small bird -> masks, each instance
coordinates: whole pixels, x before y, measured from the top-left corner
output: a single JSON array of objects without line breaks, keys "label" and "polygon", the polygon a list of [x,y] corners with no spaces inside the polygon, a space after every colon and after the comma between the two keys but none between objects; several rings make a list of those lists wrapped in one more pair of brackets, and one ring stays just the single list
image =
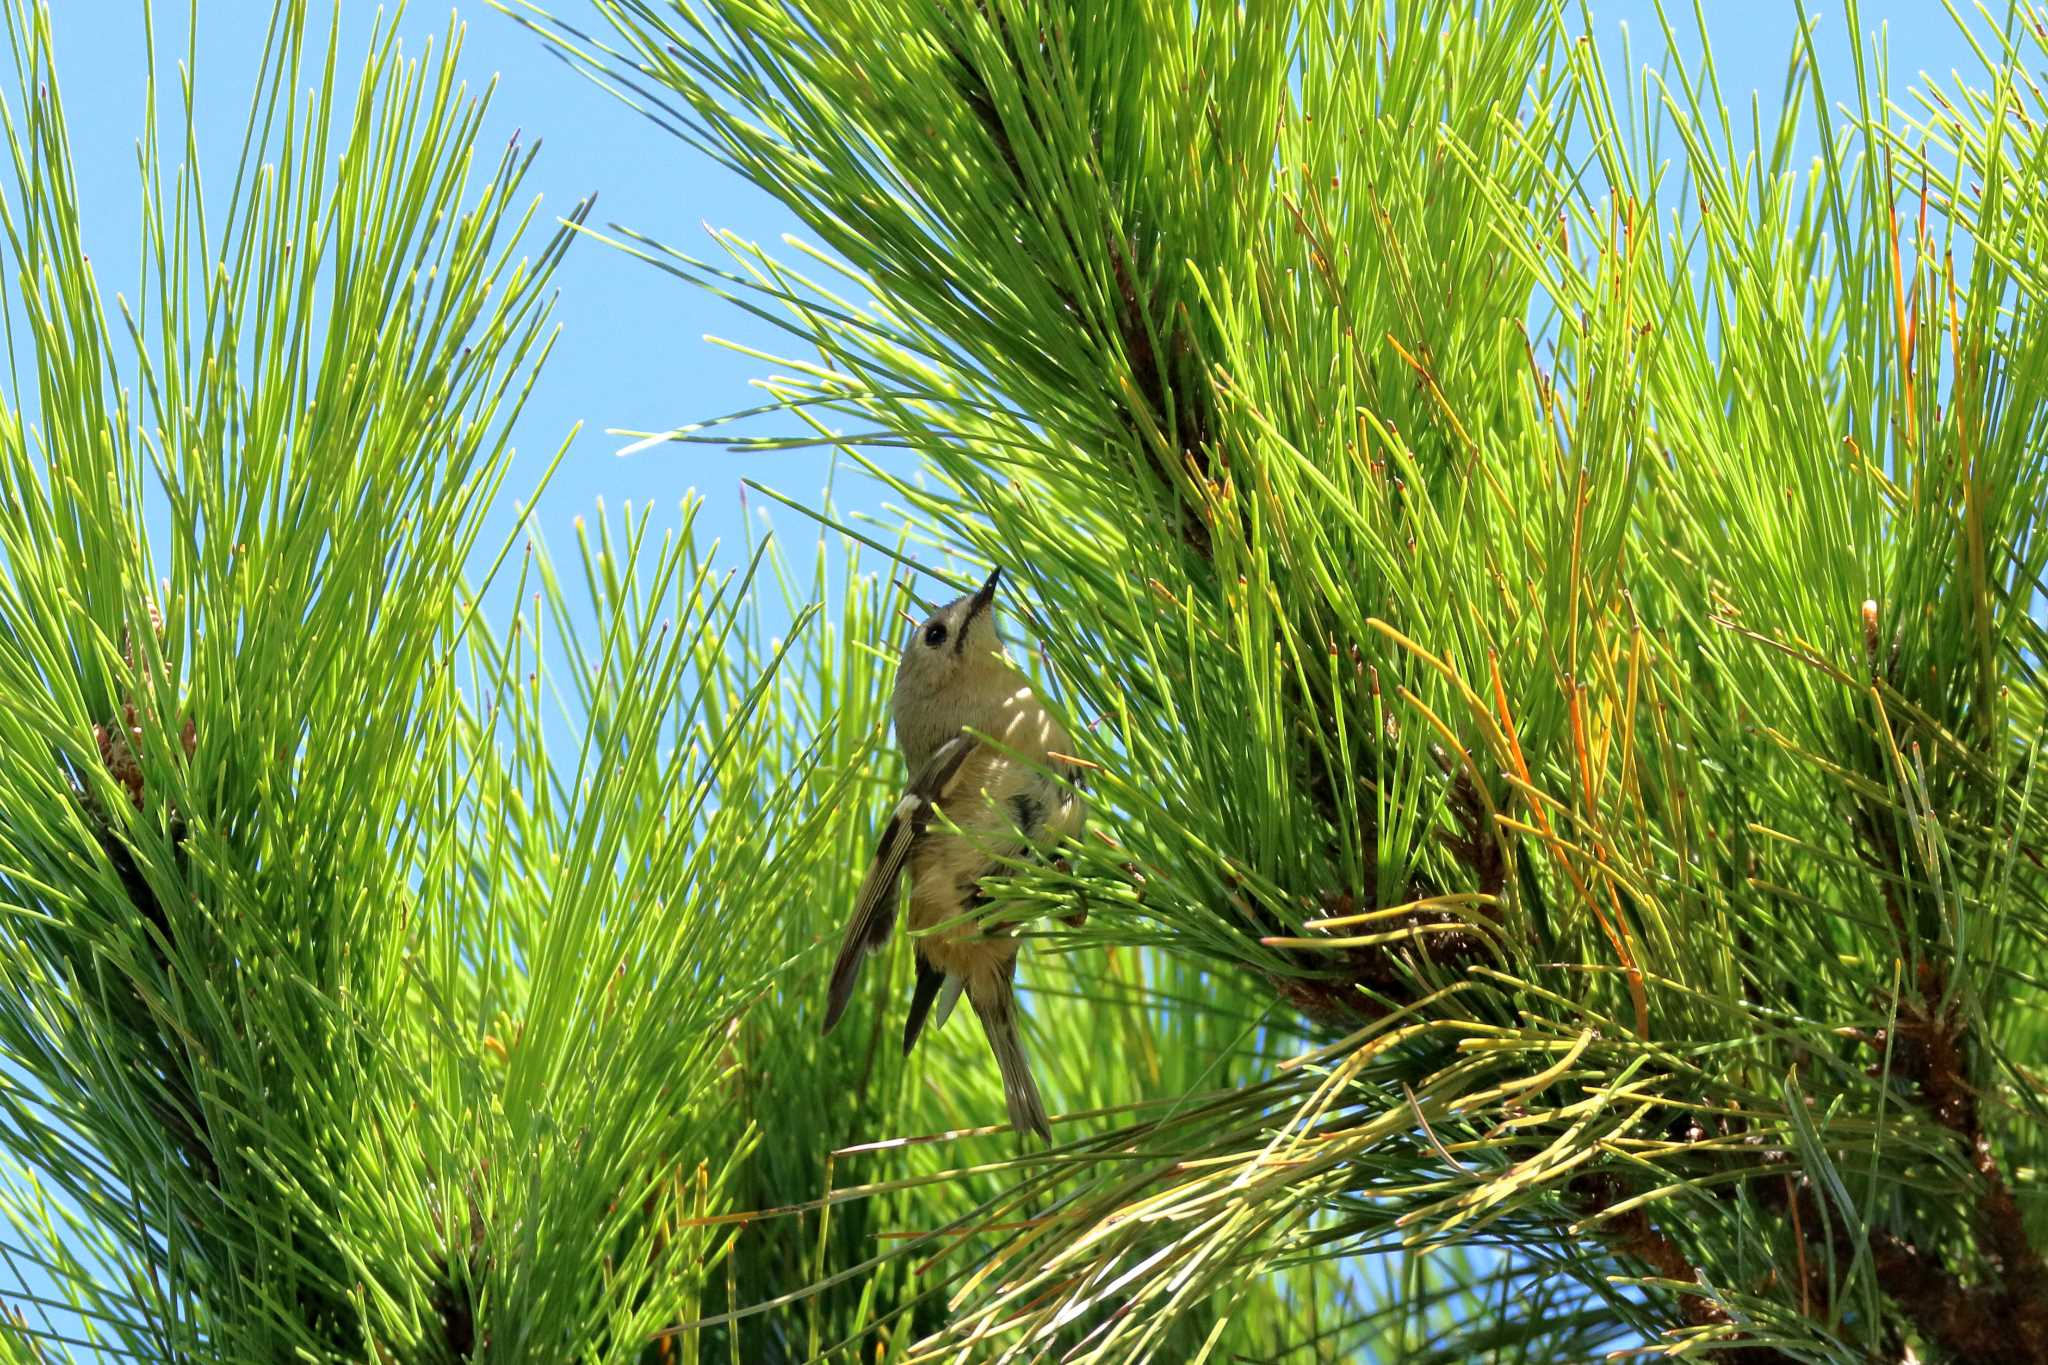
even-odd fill
[{"label": "small bird", "polygon": [[[994,599],[1002,570],[996,568],[977,591],[947,604],[921,624],[903,649],[891,702],[895,733],[912,778],[881,833],[831,975],[823,1030],[829,1034],[847,1005],[865,957],[887,944],[895,923],[898,878],[907,867],[911,881],[909,921],[913,932],[944,926],[915,940],[916,977],[902,1044],[909,1053],[937,1002],[933,1028],[942,1026],[963,990],[979,1019],[999,1067],[1011,1124],[1050,1139],[1049,1123],[1018,1037],[1013,985],[1019,941],[1006,931],[987,931],[971,917],[988,902],[980,882],[1013,858],[1079,833],[1085,814],[1082,767],[1068,759],[1070,739],[1000,648]],[[1078,925],[1086,912],[1075,912],[1066,922]]]}]

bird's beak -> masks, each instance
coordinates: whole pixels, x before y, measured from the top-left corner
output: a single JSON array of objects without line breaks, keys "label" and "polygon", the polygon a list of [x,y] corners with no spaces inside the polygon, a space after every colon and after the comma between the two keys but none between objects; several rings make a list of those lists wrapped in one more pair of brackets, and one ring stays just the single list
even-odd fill
[{"label": "bird's beak", "polygon": [[966,619],[971,620],[986,610],[991,604],[996,593],[1001,575],[1001,570],[999,566],[992,571],[983,584],[970,600]]}]

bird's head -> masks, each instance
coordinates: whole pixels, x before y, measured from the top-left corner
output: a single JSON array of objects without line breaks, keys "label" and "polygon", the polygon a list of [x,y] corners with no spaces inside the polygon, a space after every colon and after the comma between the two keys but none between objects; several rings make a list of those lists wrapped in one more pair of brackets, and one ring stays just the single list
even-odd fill
[{"label": "bird's head", "polygon": [[914,763],[963,726],[977,723],[983,702],[1001,695],[1012,671],[1001,647],[994,601],[1001,574],[997,567],[977,590],[943,605],[915,627],[901,653],[894,691],[894,708],[900,744]]}]

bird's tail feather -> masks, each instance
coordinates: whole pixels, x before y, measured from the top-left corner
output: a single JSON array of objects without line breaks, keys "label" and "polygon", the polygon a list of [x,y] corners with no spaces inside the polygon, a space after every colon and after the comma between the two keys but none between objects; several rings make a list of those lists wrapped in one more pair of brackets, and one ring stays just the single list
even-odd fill
[{"label": "bird's tail feather", "polygon": [[967,992],[1000,1069],[1009,1121],[1019,1131],[1031,1131],[1049,1142],[1051,1137],[1049,1122],[1028,1063],[1022,1051],[1015,1018],[1014,993],[1010,980],[1000,978],[991,989],[969,988]]}]

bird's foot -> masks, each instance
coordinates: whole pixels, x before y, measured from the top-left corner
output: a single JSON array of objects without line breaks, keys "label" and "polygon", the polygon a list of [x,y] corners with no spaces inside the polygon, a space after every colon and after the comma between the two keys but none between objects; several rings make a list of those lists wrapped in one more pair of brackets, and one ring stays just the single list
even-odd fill
[{"label": "bird's foot", "polygon": [[[1088,918],[1088,911],[1083,897],[1077,891],[1076,896],[1076,908],[1070,913],[1059,917],[1062,923],[1077,930],[1085,925]],[[1052,865],[1057,872],[1064,876],[1071,876],[1072,866],[1069,859],[1062,857],[1055,860]]]}]

